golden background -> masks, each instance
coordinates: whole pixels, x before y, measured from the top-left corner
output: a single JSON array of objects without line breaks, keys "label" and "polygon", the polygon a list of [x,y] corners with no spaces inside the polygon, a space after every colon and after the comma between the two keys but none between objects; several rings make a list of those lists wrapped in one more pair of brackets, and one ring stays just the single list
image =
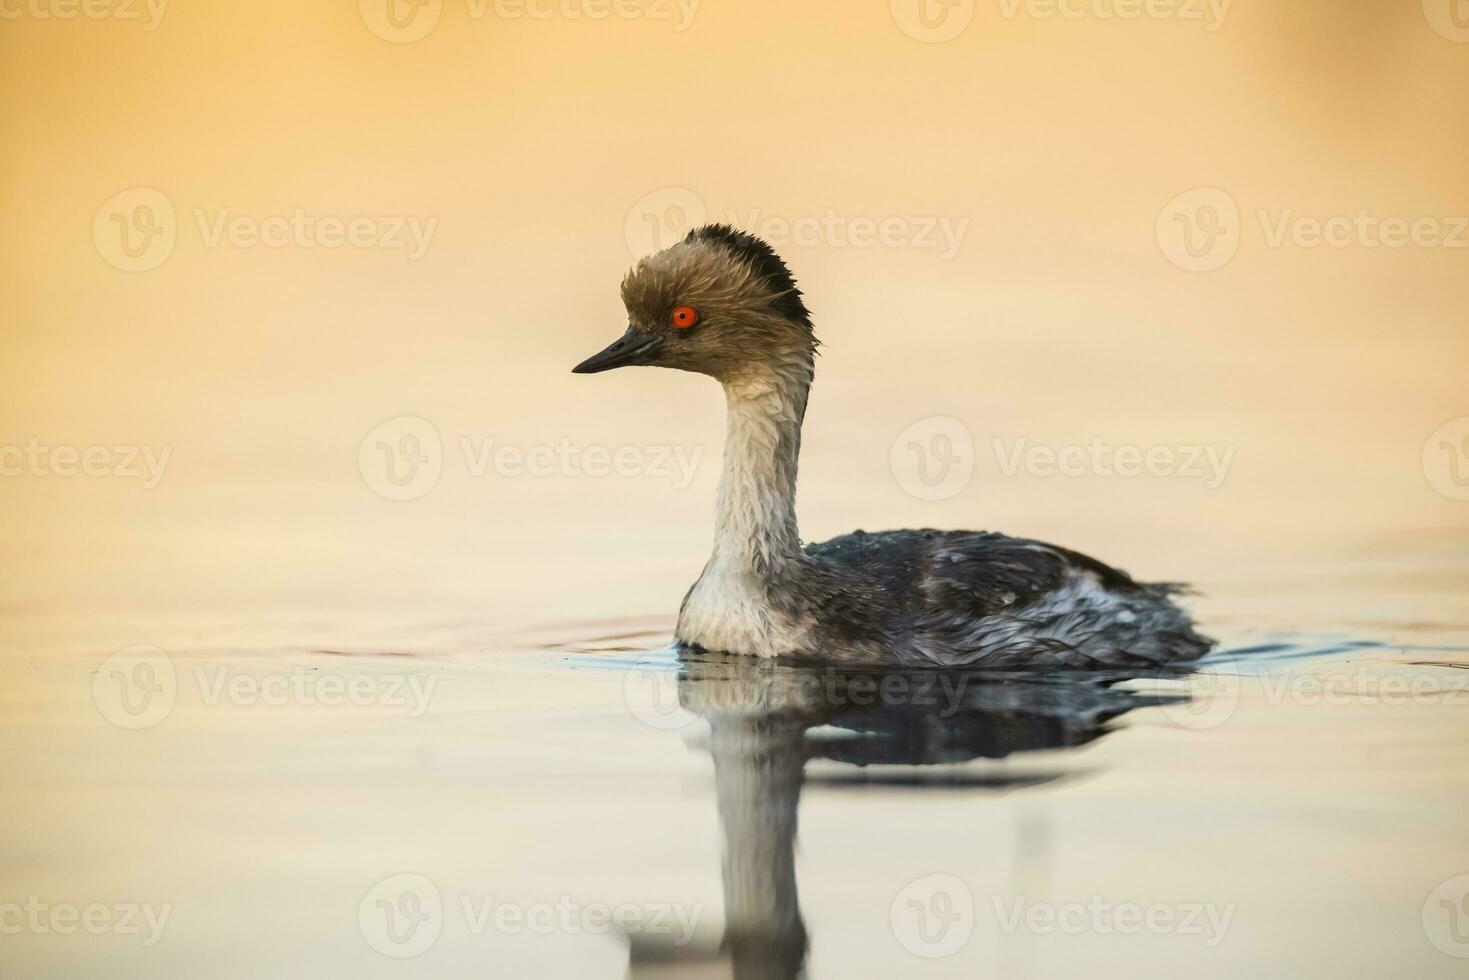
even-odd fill
[{"label": "golden background", "polygon": [[[1152,578],[1190,578],[1210,590],[1267,591],[1273,575],[1325,569],[1390,575],[1396,561],[1464,567],[1469,504],[1435,492],[1422,460],[1430,433],[1469,412],[1469,249],[1271,246],[1258,215],[1442,217],[1469,215],[1469,46],[1435,29],[1419,0],[1234,2],[1223,19],[1058,17],[981,2],[958,37],[935,44],[905,33],[889,3],[699,2],[686,25],[672,2],[631,17],[514,17],[449,1],[420,41],[385,41],[373,3],[169,3],[159,21],[35,16],[36,1],[0,19],[3,369],[0,444],[172,447],[163,482],[25,474],[0,479],[4,602],[21,643],[33,628],[80,643],[162,642],[201,617],[305,635],[456,616],[525,622],[671,613],[706,556],[724,404],[708,379],[645,370],[574,379],[568,369],[623,329],[617,282],[633,257],[628,235],[692,192],[711,220],[810,216],[967,222],[959,251],[826,241],[780,247],[806,291],[824,347],[807,428],[800,509],[805,537],[905,525],[985,527],[1060,541]],[[1117,444],[1233,447],[1228,479],[1212,490],[1191,479],[1002,476],[989,449],[994,438],[1063,446],[1096,438]],[[514,445],[673,446],[704,453],[692,486],[651,477],[471,476],[457,449],[460,437]],[[415,261],[400,249],[210,246],[197,217],[291,215],[436,220],[428,252]],[[427,418],[444,438],[444,474],[432,492],[410,503],[382,500],[359,473],[358,448],[376,425],[402,415]],[[944,501],[918,500],[893,477],[889,453],[900,432],[929,416],[955,416],[974,434],[975,478]],[[1220,188],[1239,206],[1239,253],[1216,271],[1189,272],[1170,261],[1155,229],[1168,202],[1194,188]],[[104,204],[131,187],[160,191],[175,209],[177,244],[157,268],[126,273],[109,261]],[[394,0],[399,19],[435,14]]]}]

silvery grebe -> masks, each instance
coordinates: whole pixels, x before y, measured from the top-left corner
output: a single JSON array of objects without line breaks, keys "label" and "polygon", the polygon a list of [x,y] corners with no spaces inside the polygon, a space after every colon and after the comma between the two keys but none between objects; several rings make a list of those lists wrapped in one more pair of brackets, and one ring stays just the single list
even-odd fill
[{"label": "silvery grebe", "polygon": [[913,530],[850,534],[802,547],[794,507],[801,432],[818,344],[804,300],[787,266],[766,242],[726,225],[711,225],[692,230],[682,241],[637,263],[621,284],[630,324],[622,337],[573,369],[580,374],[633,365],[660,366],[706,374],[722,383],[727,399],[727,439],[717,501],[714,552],[681,606],[675,637],[684,646],[716,652],[858,664],[947,667],[1130,666],[1196,658],[1211,646],[1172,599],[1176,585],[1135,583],[1127,574],[1068,549],[990,532]]}]

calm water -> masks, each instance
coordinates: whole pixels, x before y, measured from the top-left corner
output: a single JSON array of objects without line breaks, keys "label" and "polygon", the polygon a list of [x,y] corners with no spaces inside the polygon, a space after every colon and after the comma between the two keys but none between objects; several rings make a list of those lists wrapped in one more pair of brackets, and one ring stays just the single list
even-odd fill
[{"label": "calm water", "polygon": [[[323,646],[260,641],[206,619],[180,626],[169,651],[67,651],[33,638],[4,659],[5,913],[0,949],[7,977],[786,976],[803,964],[810,976],[1236,976],[1247,967],[1290,976],[1463,976],[1469,952],[1469,714],[1469,623],[1462,619],[1462,572],[1428,565],[1397,589],[1345,575],[1206,600],[1199,613],[1222,646],[1194,675],[854,675],[709,658],[679,662],[661,618],[529,627],[510,634],[467,621]],[[1256,625],[1327,605],[1336,607],[1339,627],[1303,633]]]}]

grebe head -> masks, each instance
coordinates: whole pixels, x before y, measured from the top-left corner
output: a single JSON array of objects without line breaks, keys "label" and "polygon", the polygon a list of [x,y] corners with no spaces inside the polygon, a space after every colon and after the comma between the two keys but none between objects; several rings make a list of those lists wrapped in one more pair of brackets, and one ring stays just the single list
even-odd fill
[{"label": "grebe head", "polygon": [[573,369],[575,373],[595,373],[622,366],[651,365],[698,372],[728,383],[786,369],[794,363],[809,365],[817,343],[802,296],[786,265],[766,242],[725,225],[708,225],[691,231],[683,240],[661,252],[640,260],[622,282],[622,296],[630,319],[627,331],[619,340]]}]

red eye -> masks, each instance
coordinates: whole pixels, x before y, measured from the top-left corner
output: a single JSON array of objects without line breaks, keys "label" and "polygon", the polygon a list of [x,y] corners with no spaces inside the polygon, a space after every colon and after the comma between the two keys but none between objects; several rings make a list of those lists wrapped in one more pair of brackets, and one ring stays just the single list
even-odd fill
[{"label": "red eye", "polygon": [[698,321],[699,317],[697,311],[687,306],[681,306],[674,310],[671,319],[673,326],[682,329],[692,328]]}]

